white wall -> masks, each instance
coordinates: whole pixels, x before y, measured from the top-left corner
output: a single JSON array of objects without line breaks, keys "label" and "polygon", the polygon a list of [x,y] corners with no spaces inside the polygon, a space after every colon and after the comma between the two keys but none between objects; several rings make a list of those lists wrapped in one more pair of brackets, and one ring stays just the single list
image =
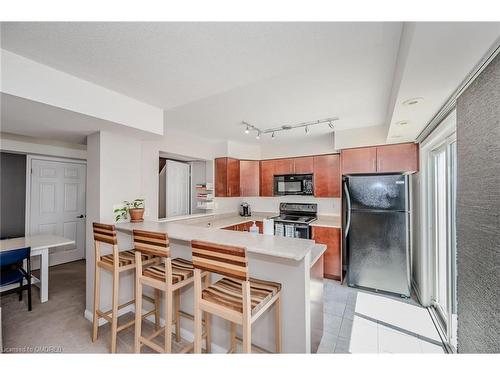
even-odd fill
[{"label": "white wall", "polygon": [[159,155],[160,151],[170,153],[181,155],[188,156],[194,159],[207,160],[207,180],[213,180],[213,159],[217,157],[226,156],[227,152],[227,142],[213,141],[201,138],[177,131],[166,130],[165,135],[154,141],[142,141],[141,161],[141,188],[142,194],[145,200],[145,217],[149,220],[156,220],[158,217],[158,183]]},{"label": "white wall", "polygon": [[385,126],[374,126],[368,127],[335,131],[335,149],[340,150],[346,148],[369,146],[386,144],[386,139],[388,128]]},{"label": "white wall", "polygon": [[[86,309],[92,312],[93,300],[94,258],[92,222],[113,223],[113,215],[112,210],[114,204],[121,203],[125,200],[129,201],[143,196],[141,189],[142,149],[140,140],[113,133],[101,132],[90,135],[87,139],[89,153],[87,163],[87,223],[86,268],[87,281],[86,294],[87,298]],[[110,283],[109,275],[103,275],[102,283]],[[102,295],[102,301],[111,302],[111,296]],[[158,179],[154,178],[151,183],[157,186]]]},{"label": "white wall", "polygon": [[6,133],[0,133],[0,149],[3,151],[8,151],[16,153],[32,154],[79,159],[87,159],[87,147],[84,145],[74,144],[49,140],[45,140],[37,138]]},{"label": "white wall", "polygon": [[156,134],[163,134],[163,110],[121,94],[31,60],[2,49],[1,53],[2,67],[2,80],[0,90],[5,93],[47,104],[109,121]]},{"label": "white wall", "polygon": [[280,197],[244,197],[222,198],[216,198],[215,201],[216,208],[213,213],[219,214],[232,212],[233,213],[237,211],[241,202],[246,202],[250,204],[252,211],[257,212],[266,212],[279,213],[279,205],[281,202],[302,203],[318,203],[318,215],[341,215],[341,198],[319,198],[304,196],[284,196]]},{"label": "white wall", "polygon": [[310,155],[327,154],[336,152],[334,138],[335,138],[334,133],[318,136],[309,135],[304,137],[298,141],[288,142],[282,142],[277,139],[276,142],[268,141],[261,145],[261,153],[262,159],[269,159],[286,157],[290,157]]},{"label": "white wall", "polygon": [[259,160],[262,159],[261,144],[251,144],[232,141],[227,141],[227,156],[239,159]]}]

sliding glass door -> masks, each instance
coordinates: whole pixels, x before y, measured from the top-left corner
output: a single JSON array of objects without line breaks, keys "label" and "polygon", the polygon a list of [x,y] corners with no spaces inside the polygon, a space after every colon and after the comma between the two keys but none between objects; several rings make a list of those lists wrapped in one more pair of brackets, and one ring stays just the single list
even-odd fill
[{"label": "sliding glass door", "polygon": [[455,347],[456,333],[456,137],[455,133],[432,150],[430,160],[431,182],[432,244],[433,282],[433,304],[437,312],[440,324],[449,344]]}]

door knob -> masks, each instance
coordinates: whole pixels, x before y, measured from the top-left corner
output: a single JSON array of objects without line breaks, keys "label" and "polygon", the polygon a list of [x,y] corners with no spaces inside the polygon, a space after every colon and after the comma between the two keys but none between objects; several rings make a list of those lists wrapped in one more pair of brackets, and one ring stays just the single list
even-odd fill
[{"label": "door knob", "polygon": [[76,217],[77,218],[84,218],[84,215],[82,214]]}]

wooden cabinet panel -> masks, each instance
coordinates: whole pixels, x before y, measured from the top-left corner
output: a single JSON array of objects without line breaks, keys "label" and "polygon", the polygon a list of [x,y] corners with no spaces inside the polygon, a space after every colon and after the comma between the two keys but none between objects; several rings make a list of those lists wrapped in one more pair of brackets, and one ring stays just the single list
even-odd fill
[{"label": "wooden cabinet panel", "polygon": [[228,188],[227,195],[229,197],[236,197],[240,196],[240,161],[232,158],[228,158],[227,167],[227,184]]},{"label": "wooden cabinet panel", "polygon": [[301,174],[309,174],[314,172],[314,170],[313,157],[311,156],[309,157],[303,157],[295,158],[293,159],[294,165],[294,172],[292,173]]},{"label": "wooden cabinet panel", "polygon": [[333,155],[326,155],[314,156],[314,197],[341,197],[341,184],[340,161],[340,157],[338,153]]},{"label": "wooden cabinet panel", "polygon": [[290,158],[286,158],[288,159],[277,159],[273,160],[274,164],[274,174],[276,175],[280,175],[293,174],[294,172],[294,159]]},{"label": "wooden cabinet panel", "polygon": [[259,196],[259,174],[260,172],[259,161],[249,160],[240,160],[240,196],[245,197],[255,196]]},{"label": "wooden cabinet panel", "polygon": [[340,280],[342,276],[341,241],[340,243],[341,235],[341,230],[338,228],[324,227],[312,226],[312,239],[318,243],[327,245],[327,249],[323,256],[324,258],[324,277]]},{"label": "wooden cabinet panel", "polygon": [[[243,223],[222,228],[222,229],[227,230],[241,231],[245,231],[249,232],[253,224],[253,221],[250,221]],[[256,221],[256,224],[259,229],[259,233],[262,234],[263,232],[263,222],[261,221]]]},{"label": "wooden cabinet panel", "polygon": [[365,148],[346,149],[341,151],[341,159],[342,169],[341,167],[342,174],[359,173],[376,173],[377,163],[377,147],[367,147]]},{"label": "wooden cabinet panel", "polygon": [[273,181],[275,166],[274,160],[264,160],[260,162],[260,196],[273,196],[274,185],[274,179]]},{"label": "wooden cabinet panel", "polygon": [[388,145],[377,147],[377,172],[383,173],[396,172],[415,172],[419,170],[418,145],[413,143],[406,143],[404,144],[400,144]]},{"label": "wooden cabinet panel", "polygon": [[214,162],[215,166],[215,197],[227,197],[227,158],[216,158]]},{"label": "wooden cabinet panel", "polygon": [[240,195],[240,161],[236,159],[223,157],[225,158],[216,158],[214,162],[215,164],[215,197],[236,197]]}]

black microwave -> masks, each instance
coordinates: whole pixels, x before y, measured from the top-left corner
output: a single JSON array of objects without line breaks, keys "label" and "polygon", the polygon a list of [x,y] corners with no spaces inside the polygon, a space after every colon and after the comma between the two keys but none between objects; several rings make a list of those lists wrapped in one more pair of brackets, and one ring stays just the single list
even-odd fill
[{"label": "black microwave", "polygon": [[294,174],[290,175],[274,175],[274,196],[295,195],[313,195],[313,174]]}]

